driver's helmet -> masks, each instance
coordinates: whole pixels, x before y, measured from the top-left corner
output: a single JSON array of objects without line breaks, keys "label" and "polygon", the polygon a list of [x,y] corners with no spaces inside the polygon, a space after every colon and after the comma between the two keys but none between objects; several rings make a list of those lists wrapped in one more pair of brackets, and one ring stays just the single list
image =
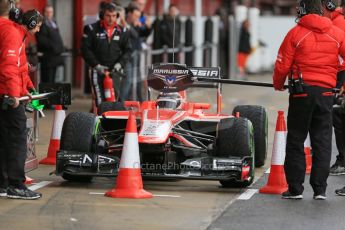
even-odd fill
[{"label": "driver's helmet", "polygon": [[182,98],[180,94],[176,92],[172,93],[165,93],[161,92],[158,96],[156,102],[157,107],[164,109],[177,109],[181,106],[182,100]]}]

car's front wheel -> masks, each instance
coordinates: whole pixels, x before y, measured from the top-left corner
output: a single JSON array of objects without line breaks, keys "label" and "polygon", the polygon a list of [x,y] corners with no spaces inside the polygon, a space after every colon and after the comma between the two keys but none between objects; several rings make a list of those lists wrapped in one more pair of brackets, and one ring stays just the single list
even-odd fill
[{"label": "car's front wheel", "polygon": [[[77,112],[73,112],[68,115],[65,120],[63,126],[61,136],[61,140],[60,149],[62,150],[71,151],[84,152],[88,153],[92,152],[93,137],[95,126],[96,118],[94,114],[88,113]],[[65,180],[77,182],[89,182],[92,180],[92,176],[76,175],[72,175],[67,172],[63,172],[62,176]]]},{"label": "car's front wheel", "polygon": [[249,180],[244,181],[226,180],[221,180],[220,182],[223,187],[244,187],[248,186],[253,182],[254,178],[254,162],[255,156],[254,151],[254,133],[252,123],[248,119],[244,118],[230,118],[222,119],[219,123],[217,129],[217,156],[224,157],[237,157],[244,158],[248,156],[252,158],[252,162],[248,162],[250,167]]},{"label": "car's front wheel", "polygon": [[267,157],[268,143],[268,120],[267,113],[264,107],[255,105],[238,105],[233,110],[233,114],[236,114],[236,112],[240,112],[240,117],[244,117],[248,119],[252,122],[254,129],[255,151],[255,167],[262,167],[265,163]]}]

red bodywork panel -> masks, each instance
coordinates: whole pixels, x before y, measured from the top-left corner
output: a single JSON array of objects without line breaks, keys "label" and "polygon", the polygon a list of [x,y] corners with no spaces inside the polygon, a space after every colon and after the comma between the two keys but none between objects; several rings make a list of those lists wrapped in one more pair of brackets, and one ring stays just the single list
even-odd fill
[{"label": "red bodywork panel", "polygon": [[[231,117],[231,115],[205,113],[205,110],[210,109],[210,104],[204,103],[182,103],[181,109],[177,110],[167,109],[162,109],[156,110],[156,101],[146,101],[137,106],[139,102],[125,102],[126,106],[136,105],[132,108],[137,110],[136,116],[140,121],[139,139],[139,143],[156,144],[162,144],[166,142],[170,136],[179,139],[181,138],[175,136],[171,131],[172,128],[184,120],[212,122],[219,122],[220,119]],[[108,119],[128,119],[129,113],[128,111],[110,111],[103,114],[102,116]],[[183,139],[179,141],[185,142]]]}]

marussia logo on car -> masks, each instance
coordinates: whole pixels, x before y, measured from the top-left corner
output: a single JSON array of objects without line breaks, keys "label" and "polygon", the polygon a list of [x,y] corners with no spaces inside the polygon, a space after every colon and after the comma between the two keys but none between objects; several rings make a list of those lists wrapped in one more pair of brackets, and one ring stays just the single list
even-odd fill
[{"label": "marussia logo on car", "polygon": [[189,70],[185,70],[169,69],[171,70],[167,69],[154,69],[153,72],[155,74],[167,74],[176,75],[180,75],[184,74],[184,75],[189,73]]},{"label": "marussia logo on car", "polygon": [[203,77],[218,77],[219,75],[219,71],[217,70],[204,70],[190,69],[194,76]]},{"label": "marussia logo on car", "polygon": [[174,85],[176,81],[176,76],[166,76],[166,84],[170,86]]}]

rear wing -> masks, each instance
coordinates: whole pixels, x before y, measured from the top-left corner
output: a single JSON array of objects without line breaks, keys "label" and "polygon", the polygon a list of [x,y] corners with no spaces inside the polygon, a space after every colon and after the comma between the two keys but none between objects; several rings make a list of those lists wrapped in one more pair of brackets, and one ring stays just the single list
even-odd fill
[{"label": "rear wing", "polygon": [[190,87],[196,87],[215,88],[219,87],[219,83],[216,82],[212,83],[202,83],[198,82],[198,78],[206,78],[212,81],[212,79],[216,80],[221,78],[221,74],[220,67],[187,67],[186,65],[176,64],[154,64],[148,71],[148,85],[149,87],[159,91],[176,92],[185,90]]},{"label": "rear wing", "polygon": [[[161,92],[176,92],[183,91],[191,87],[213,88],[217,88],[217,113],[221,113],[222,96],[221,93],[221,83],[212,81],[217,81],[221,80],[221,74],[220,67],[187,67],[186,65],[176,64],[154,64],[148,71],[148,75],[147,82],[149,91],[148,93],[149,101],[151,97],[150,89],[154,89]],[[200,82],[199,78],[207,79],[211,82]]]}]

